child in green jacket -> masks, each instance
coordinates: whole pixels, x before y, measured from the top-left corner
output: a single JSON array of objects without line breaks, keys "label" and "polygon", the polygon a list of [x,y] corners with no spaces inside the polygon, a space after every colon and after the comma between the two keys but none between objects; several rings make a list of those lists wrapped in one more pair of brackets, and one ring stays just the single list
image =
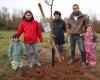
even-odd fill
[{"label": "child in green jacket", "polygon": [[22,68],[22,47],[20,43],[19,36],[17,35],[13,35],[12,38],[12,42],[10,44],[8,52],[10,52],[8,54],[9,58],[11,61],[12,68],[13,70],[17,70],[18,68]]}]

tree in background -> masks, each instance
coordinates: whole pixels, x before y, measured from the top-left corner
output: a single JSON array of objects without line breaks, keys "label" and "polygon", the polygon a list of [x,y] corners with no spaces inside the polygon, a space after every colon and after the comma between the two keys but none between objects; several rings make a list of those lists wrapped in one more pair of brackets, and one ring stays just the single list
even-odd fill
[{"label": "tree in background", "polygon": [[18,11],[19,10],[13,9],[12,13],[13,12],[11,15],[6,7],[2,7],[0,10],[0,29],[17,29],[18,26],[21,20],[21,18],[23,15],[23,11],[22,10],[18,12]]},{"label": "tree in background", "polygon": [[51,14],[50,18],[52,19],[52,14],[53,4],[54,0],[44,0],[47,5],[50,6],[50,14]]},{"label": "tree in background", "polygon": [[2,8],[0,12],[0,28],[6,26],[7,26],[7,22],[10,18],[10,15],[7,8],[3,7]]},{"label": "tree in background", "polygon": [[100,20],[97,20],[97,18],[95,14],[93,15],[92,16],[92,17],[91,21],[94,26],[95,31],[98,33],[100,33]]}]

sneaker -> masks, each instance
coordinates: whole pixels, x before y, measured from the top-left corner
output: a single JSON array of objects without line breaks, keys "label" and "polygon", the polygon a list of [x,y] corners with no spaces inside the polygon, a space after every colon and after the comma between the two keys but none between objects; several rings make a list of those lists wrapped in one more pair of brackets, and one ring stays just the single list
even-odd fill
[{"label": "sneaker", "polygon": [[11,62],[12,68],[13,70],[17,70],[18,68],[18,62],[13,61]]},{"label": "sneaker", "polygon": [[23,63],[21,63],[23,62],[19,63],[19,68],[22,68],[23,67]]},{"label": "sneaker", "polygon": [[92,68],[91,67],[89,63],[86,63],[86,67],[88,68]]},{"label": "sneaker", "polygon": [[33,67],[37,67],[37,63],[35,63],[34,62]]},{"label": "sneaker", "polygon": [[37,66],[41,66],[41,65],[38,61],[36,64]]},{"label": "sneaker", "polygon": [[29,64],[29,67],[32,68],[33,68],[33,64]]},{"label": "sneaker", "polygon": [[86,63],[82,62],[82,67],[85,68],[87,67]]},{"label": "sneaker", "polygon": [[61,56],[61,58],[64,62],[65,59],[64,56]]},{"label": "sneaker", "polygon": [[75,62],[73,61],[75,60],[71,59],[68,61],[68,64],[71,64]]},{"label": "sneaker", "polygon": [[33,64],[33,67],[41,66],[42,65],[38,62],[37,62]]}]

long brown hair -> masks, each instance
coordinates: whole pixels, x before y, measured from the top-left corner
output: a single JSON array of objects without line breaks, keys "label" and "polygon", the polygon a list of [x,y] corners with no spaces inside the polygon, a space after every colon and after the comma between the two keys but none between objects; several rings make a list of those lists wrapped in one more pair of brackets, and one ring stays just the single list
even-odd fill
[{"label": "long brown hair", "polygon": [[30,23],[33,19],[34,21],[34,18],[32,12],[29,10],[27,10],[24,14],[22,20],[27,20],[25,16],[27,13],[30,13],[32,16],[30,20],[29,19]]}]

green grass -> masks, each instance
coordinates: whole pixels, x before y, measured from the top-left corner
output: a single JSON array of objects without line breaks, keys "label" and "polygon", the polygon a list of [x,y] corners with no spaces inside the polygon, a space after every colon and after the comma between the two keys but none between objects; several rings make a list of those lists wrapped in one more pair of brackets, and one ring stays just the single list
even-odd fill
[{"label": "green grass", "polygon": [[[9,30],[1,30],[0,33],[0,38],[3,38],[1,39],[0,40],[0,80],[10,80],[10,78],[13,73],[13,70],[12,72],[10,65],[11,67],[10,62],[11,61],[9,61],[7,53],[8,53],[8,49],[10,41],[12,34],[14,34],[15,31]],[[47,33],[43,33],[44,41],[43,43],[38,43],[38,46],[41,47],[50,47],[50,35],[49,37]],[[97,53],[100,53],[100,41],[99,43],[100,39],[100,34],[97,34],[98,38],[97,51]],[[70,49],[69,43],[66,43],[66,49],[70,51],[69,49]],[[21,42],[23,42],[22,37],[21,38]]]},{"label": "green grass", "polygon": [[10,40],[11,35],[15,32],[13,31],[8,31],[10,30],[7,31],[4,30],[0,31],[0,38],[3,38],[1,39],[0,40],[0,80],[8,80],[9,78],[10,73],[9,75],[10,72],[11,74],[11,70],[9,66],[9,61],[7,53],[8,53],[8,48]]},{"label": "green grass", "polygon": [[[8,48],[11,41],[11,36],[17,31],[9,30],[1,30],[0,33],[0,80],[10,80],[11,75],[13,74],[13,70],[11,70],[11,67],[10,62],[8,58]],[[41,46],[44,47],[50,47],[50,36],[48,36],[47,32],[46,34],[44,33],[43,32],[44,42],[40,44],[39,42],[38,45],[40,48]],[[21,43],[23,43],[23,40],[21,35]]]},{"label": "green grass", "polygon": [[96,46],[97,53],[99,53],[100,55],[100,34],[97,34],[97,48]]}]

